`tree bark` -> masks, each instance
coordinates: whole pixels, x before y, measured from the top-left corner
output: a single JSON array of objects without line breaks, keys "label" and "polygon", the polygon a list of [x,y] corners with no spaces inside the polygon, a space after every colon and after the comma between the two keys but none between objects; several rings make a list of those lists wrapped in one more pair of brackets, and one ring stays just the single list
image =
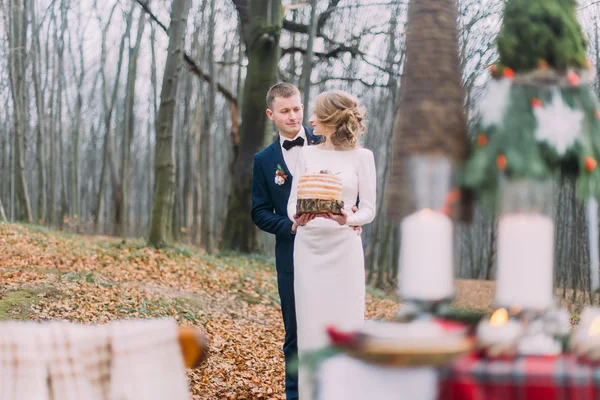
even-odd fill
[{"label": "tree bark", "polygon": [[11,7],[11,19],[9,41],[9,46],[12,50],[9,54],[9,79],[13,99],[14,115],[14,139],[15,175],[16,191],[19,203],[19,214],[18,219],[29,223],[33,223],[33,219],[30,202],[25,167],[25,143],[27,126],[26,108],[27,104],[27,87],[25,83],[27,35],[28,30],[26,12],[27,0],[13,0]]},{"label": "tree bark", "polygon": [[106,44],[106,36],[116,5],[112,9],[106,25],[102,29],[101,58],[100,73],[102,77],[102,98],[104,117],[105,137],[104,135],[103,158],[95,210],[94,232],[99,234],[101,216],[104,202],[104,188],[107,171],[108,168],[114,169],[111,158],[111,127],[112,115],[115,103],[117,99],[118,85],[120,78],[125,43],[130,34],[133,9],[129,12],[126,22],[126,30],[121,40],[114,84],[110,98],[106,74],[105,69],[107,55]]},{"label": "tree bark", "polygon": [[171,12],[171,24],[169,30],[169,43],[161,93],[161,99],[156,130],[156,157],[155,161],[156,179],[156,192],[155,192],[149,243],[155,247],[159,247],[170,244],[172,237],[172,223],[175,186],[175,168],[173,134],[173,124],[178,96],[179,79],[181,74],[187,22],[190,5],[190,0],[173,0]]},{"label": "tree bark", "polygon": [[[38,190],[37,213],[37,220],[41,225],[45,222],[47,217],[46,212],[47,201],[46,190],[46,171],[45,148],[46,124],[46,111],[44,105],[44,96],[41,85],[41,50],[39,28],[35,28],[32,33],[32,49],[31,53],[32,69],[32,79],[34,86],[35,97],[37,114],[38,118],[37,123],[37,133],[36,156],[38,171]],[[37,19],[35,5],[31,5],[30,9],[32,26],[37,26]]]},{"label": "tree bark", "polygon": [[204,123],[200,138],[201,160],[200,158],[201,175],[201,198],[200,207],[201,217],[200,221],[201,223],[200,232],[201,246],[210,254],[214,251],[215,247],[214,223],[213,216],[214,205],[212,203],[214,189],[214,168],[211,168],[211,161],[214,160],[214,154],[211,150],[213,146],[212,127],[215,115],[216,101],[216,74],[214,36],[214,32],[216,25],[215,4],[215,0],[210,0],[210,10],[208,36],[207,46],[208,46],[207,58],[209,69],[209,75],[213,77],[209,87],[206,104],[204,108],[205,114]]},{"label": "tree bark", "polygon": [[133,141],[135,126],[134,106],[135,104],[135,91],[137,75],[137,68],[140,46],[145,27],[146,19],[145,13],[141,10],[140,14],[136,39],[134,46],[129,48],[129,62],[126,89],[124,122],[125,124],[122,153],[120,187],[120,201],[118,217],[116,221],[118,235],[124,237],[127,235],[127,229],[129,218],[130,191],[131,167],[131,146]]},{"label": "tree bark", "polygon": [[412,0],[409,5],[406,41],[406,59],[402,81],[399,110],[397,116],[395,132],[391,181],[389,186],[390,204],[397,205],[388,209],[390,216],[400,219],[416,209],[410,182],[411,178],[407,162],[411,157],[421,155],[444,155],[454,162],[459,162],[465,159],[468,153],[467,130],[464,112],[464,96],[458,48],[457,9],[457,0]]},{"label": "tree bark", "polygon": [[228,202],[228,210],[221,248],[254,253],[258,248],[257,231],[251,220],[251,180],[253,156],[264,144],[267,128],[264,98],[268,90],[277,80],[280,52],[279,41],[281,32],[282,20],[281,4],[279,0],[269,2],[254,0],[250,2],[248,25],[242,27],[248,55],[247,75],[244,88],[240,145],[239,152],[234,168],[233,183]]},{"label": "tree bark", "polygon": [[[311,15],[309,35],[307,45],[306,52],[304,56],[302,71],[302,80],[303,100],[304,106],[307,111],[309,110],[311,82],[311,78],[313,67],[313,53],[314,39],[316,35],[318,21],[316,12],[317,4],[317,0],[311,0]],[[308,125],[311,112],[305,112],[303,121],[304,125]]]}]

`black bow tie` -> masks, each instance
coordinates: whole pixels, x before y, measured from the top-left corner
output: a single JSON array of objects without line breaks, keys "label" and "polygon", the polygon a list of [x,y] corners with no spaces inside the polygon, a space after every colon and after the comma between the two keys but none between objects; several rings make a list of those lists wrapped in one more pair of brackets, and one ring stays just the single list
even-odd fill
[{"label": "black bow tie", "polygon": [[285,150],[289,150],[294,147],[297,146],[298,146],[302,147],[304,144],[304,138],[300,137],[298,137],[294,140],[285,140],[282,146]]}]

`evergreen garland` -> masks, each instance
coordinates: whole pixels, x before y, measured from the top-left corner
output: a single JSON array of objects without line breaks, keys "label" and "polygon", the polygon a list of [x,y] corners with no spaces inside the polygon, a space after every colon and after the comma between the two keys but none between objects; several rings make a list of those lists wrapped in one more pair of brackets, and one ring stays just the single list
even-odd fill
[{"label": "evergreen garland", "polygon": [[551,67],[559,71],[565,71],[569,68],[586,68],[587,62],[585,54],[586,42],[576,16],[576,0],[508,0],[505,6],[503,24],[497,40],[498,51],[500,56],[499,62],[501,66],[508,66],[518,73],[530,71],[538,67],[539,61],[543,60]]}]

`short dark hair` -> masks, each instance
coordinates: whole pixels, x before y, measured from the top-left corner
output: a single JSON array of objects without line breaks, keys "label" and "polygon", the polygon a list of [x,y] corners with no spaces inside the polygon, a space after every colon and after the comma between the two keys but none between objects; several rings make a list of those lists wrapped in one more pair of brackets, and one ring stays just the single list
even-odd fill
[{"label": "short dark hair", "polygon": [[288,98],[300,93],[298,88],[292,84],[283,82],[284,83],[278,83],[271,87],[268,92],[266,97],[267,107],[270,109],[276,97]]}]

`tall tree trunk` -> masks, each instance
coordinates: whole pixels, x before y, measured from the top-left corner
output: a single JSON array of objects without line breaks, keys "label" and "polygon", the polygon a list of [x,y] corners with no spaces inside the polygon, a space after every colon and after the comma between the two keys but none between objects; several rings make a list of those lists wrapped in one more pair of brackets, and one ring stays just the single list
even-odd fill
[{"label": "tall tree trunk", "polygon": [[122,164],[120,184],[120,210],[117,221],[117,234],[124,237],[127,233],[127,228],[129,217],[131,166],[131,146],[133,141],[135,117],[134,114],[135,94],[135,90],[137,74],[137,66],[140,46],[145,27],[146,15],[143,11],[140,11],[140,15],[135,45],[129,49],[129,62],[126,88],[125,107],[125,114],[124,121],[125,125],[123,143],[121,164]]},{"label": "tall tree trunk", "polygon": [[49,194],[47,211],[48,213],[48,221],[50,226],[56,226],[56,200],[57,196],[56,173],[57,145],[55,137],[56,125],[55,126],[56,114],[56,87],[58,83],[58,71],[55,52],[53,52],[51,57],[52,63],[52,80],[48,83],[51,85],[49,101],[49,138],[50,144],[48,165],[49,163],[49,171],[48,190]]},{"label": "tall tree trunk", "polygon": [[195,110],[195,118],[194,129],[196,130],[197,144],[195,149],[196,151],[196,159],[198,160],[195,177],[195,183],[194,220],[193,223],[194,229],[192,241],[194,244],[198,244],[202,235],[201,231],[202,211],[201,205],[202,203],[201,196],[203,195],[202,184],[203,177],[202,176],[203,169],[200,161],[202,158],[202,145],[201,141],[202,133],[202,109],[201,92],[199,91],[197,95]]},{"label": "tall tree trunk", "polygon": [[[158,112],[158,94],[157,69],[155,49],[156,37],[156,30],[154,25],[151,25],[151,33],[150,37],[151,43],[151,69],[152,101],[151,100],[152,111],[151,115],[153,119],[151,124],[155,132],[157,128]],[[152,136],[149,130],[147,137],[147,161],[148,175],[147,188],[148,202],[146,210],[151,210],[153,206],[154,192],[155,185],[154,183],[155,177],[153,174],[155,164],[154,163],[153,155],[155,152],[153,149]],[[148,218],[147,230],[149,230],[151,218]]]},{"label": "tall tree trunk", "polygon": [[[303,62],[302,73],[302,78],[303,101],[305,109],[308,110],[310,101],[311,77],[313,68],[313,53],[314,39],[317,33],[317,26],[318,21],[316,12],[317,4],[317,0],[311,0],[311,17],[309,34],[306,51]],[[303,123],[307,126],[311,113],[306,111],[304,114],[304,119]]]},{"label": "tall tree trunk", "polygon": [[25,168],[26,149],[25,145],[27,126],[26,108],[27,104],[27,87],[25,83],[27,35],[28,29],[26,12],[27,0],[13,0],[11,6],[11,19],[9,41],[9,48],[13,50],[9,52],[9,80],[13,99],[14,121],[14,139],[15,175],[16,191],[19,203],[19,214],[18,219],[29,223],[33,222],[33,218],[30,203]]},{"label": "tall tree trunk", "polygon": [[65,217],[68,212],[68,201],[66,171],[66,166],[64,154],[63,125],[63,101],[67,109],[67,115],[71,115],[70,108],[66,94],[68,89],[66,81],[64,60],[65,40],[65,35],[68,29],[67,18],[67,5],[65,0],[62,0],[60,10],[61,11],[60,18],[61,22],[60,27],[60,34],[56,34],[55,41],[57,46],[58,60],[58,79],[59,79],[57,95],[58,104],[57,121],[57,136],[58,153],[57,166],[59,175],[61,192],[59,225],[61,228],[65,221]]},{"label": "tall tree trunk", "polygon": [[[37,213],[37,222],[43,224],[46,220],[46,208],[47,204],[46,187],[46,171],[45,148],[46,124],[46,111],[44,105],[44,96],[41,85],[41,50],[39,28],[36,28],[32,31],[32,49],[31,53],[32,69],[32,79],[34,86],[37,115],[38,116],[37,125],[37,133],[36,156],[38,171],[38,190]],[[36,27],[38,23],[37,19],[35,5],[30,6],[31,24]]]},{"label": "tall tree trunk", "polygon": [[171,243],[173,209],[175,186],[175,168],[173,134],[173,126],[178,96],[178,88],[182,66],[186,28],[190,5],[190,0],[173,0],[171,11],[171,23],[169,29],[169,43],[161,93],[161,102],[158,115],[156,131],[156,156],[155,160],[156,184],[149,243],[157,248]]},{"label": "tall tree trunk", "polygon": [[183,150],[185,157],[185,166],[183,188],[183,221],[186,231],[185,233],[187,241],[189,242],[191,235],[193,216],[194,189],[195,175],[195,159],[196,139],[193,115],[194,117],[194,110],[192,100],[192,92],[193,86],[191,82],[191,76],[188,76],[185,99],[186,99],[185,114],[184,118],[185,124],[185,142]]},{"label": "tall tree trunk", "polygon": [[[70,213],[77,230],[79,231],[81,218],[80,179],[80,137],[83,103],[83,87],[86,69],[84,62],[84,39],[80,20],[78,23],[78,55],[79,73],[77,79],[77,94],[76,98],[74,122],[71,130],[69,162],[70,166],[69,188],[70,190],[69,196],[70,200]],[[71,61],[75,66],[76,62],[70,39],[70,48]],[[95,88],[95,80],[93,86]]]},{"label": "tall tree trunk", "polygon": [[212,200],[215,199],[214,194],[215,190],[214,185],[214,168],[210,166],[215,164],[214,159],[215,153],[211,150],[213,146],[212,127],[215,116],[216,102],[216,86],[217,80],[215,60],[214,32],[216,28],[215,0],[211,0],[210,5],[209,24],[207,45],[208,49],[207,56],[209,75],[213,77],[207,95],[206,107],[204,107],[205,114],[203,127],[200,138],[201,157],[200,161],[202,177],[201,178],[201,199],[200,206],[201,217],[200,221],[201,225],[201,245],[210,255],[214,250],[215,246],[214,221],[213,216],[214,206]]},{"label": "tall tree trunk", "polygon": [[248,24],[243,29],[248,57],[247,75],[244,87],[240,146],[234,169],[232,189],[229,196],[227,217],[223,233],[222,248],[254,253],[258,248],[257,231],[251,220],[251,180],[253,155],[259,151],[264,142],[267,129],[264,98],[268,90],[277,80],[280,51],[279,42],[282,24],[282,8],[279,0],[267,1],[253,0],[250,4]]},{"label": "tall tree trunk", "polygon": [[[110,98],[105,70],[107,54],[106,45],[106,40],[107,32],[115,10],[116,4],[112,9],[107,24],[102,29],[101,58],[100,73],[102,77],[102,98],[104,117],[105,133],[103,151],[104,153],[96,202],[94,226],[94,233],[99,233],[100,222],[104,199],[104,188],[107,171],[109,168],[114,170],[111,153],[112,148],[110,135],[111,129],[112,114],[117,97],[119,83],[122,66],[125,42],[130,35],[133,7],[129,13],[126,22],[126,29],[121,41],[119,49],[119,55],[113,89]],[[114,181],[118,185],[115,178]]]},{"label": "tall tree trunk", "polygon": [[[184,190],[187,194],[186,202],[188,218],[187,219],[187,224],[189,231],[189,237],[190,243],[197,244],[198,228],[198,209],[199,207],[198,196],[200,192],[197,183],[199,180],[199,159],[198,145],[197,141],[200,128],[198,127],[200,115],[198,111],[199,106],[201,85],[198,85],[198,89],[195,102],[193,109],[189,108],[188,131],[188,153],[189,161],[187,175],[186,186]],[[199,41],[200,27],[196,24],[192,39],[192,56],[196,59],[199,52]],[[190,96],[194,96],[194,85],[189,84]],[[192,104],[191,97],[190,98],[190,104]]]},{"label": "tall tree trunk", "polygon": [[5,212],[1,199],[0,200],[0,222],[7,222],[7,218]]},{"label": "tall tree trunk", "polygon": [[415,211],[414,189],[410,183],[414,178],[407,162],[414,156],[442,155],[446,157],[454,164],[465,159],[468,153],[467,128],[464,113],[464,91],[462,87],[462,75],[459,56],[457,18],[458,14],[457,0],[411,0],[409,5],[406,40],[406,59],[403,76],[395,132],[391,180],[388,189],[390,196],[389,214],[399,219]]}]

